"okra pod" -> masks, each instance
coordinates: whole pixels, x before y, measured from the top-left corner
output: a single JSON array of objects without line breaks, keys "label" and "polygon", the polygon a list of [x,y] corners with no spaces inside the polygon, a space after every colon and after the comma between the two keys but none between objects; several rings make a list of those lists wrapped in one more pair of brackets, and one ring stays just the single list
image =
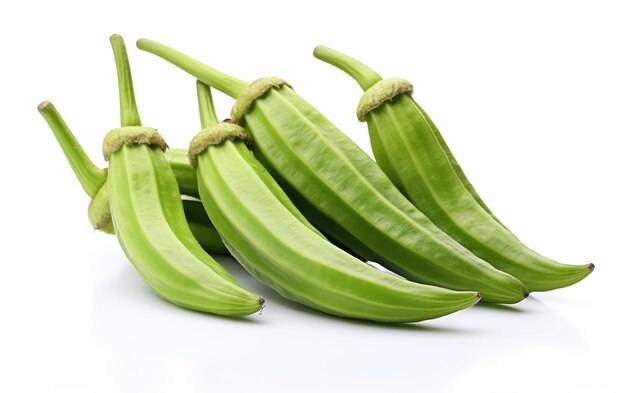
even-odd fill
[{"label": "okra pod", "polygon": [[259,311],[264,302],[263,298],[246,290],[221,266],[206,253],[193,236],[186,221],[180,195],[174,174],[163,153],[167,146],[165,142],[154,128],[142,127],[135,101],[129,64],[124,44],[121,36],[113,35],[111,41],[115,57],[120,93],[121,128],[114,129],[106,135],[103,145],[103,155],[109,163],[108,176],[111,212],[115,233],[124,252],[144,281],[163,297],[173,303],[186,308],[223,315],[246,315]]},{"label": "okra pod", "polygon": [[503,225],[482,200],[465,175],[433,121],[412,97],[413,87],[409,82],[397,78],[383,79],[373,70],[359,61],[344,54],[326,47],[318,46],[313,53],[316,57],[339,68],[353,77],[365,92],[357,108],[357,116],[360,121],[367,121],[371,145],[378,164],[395,184],[411,202],[439,227],[472,252],[498,269],[508,273],[522,281],[530,291],[546,291],[571,285],[588,276],[594,269],[594,264],[574,265],[562,264],[541,255],[526,246],[509,230]]}]

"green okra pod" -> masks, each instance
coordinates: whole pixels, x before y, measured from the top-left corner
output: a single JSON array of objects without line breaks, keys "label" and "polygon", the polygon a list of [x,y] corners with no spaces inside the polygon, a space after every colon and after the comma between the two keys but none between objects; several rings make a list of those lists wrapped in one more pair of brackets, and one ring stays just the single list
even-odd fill
[{"label": "green okra pod", "polygon": [[409,82],[397,78],[383,79],[374,71],[359,61],[344,54],[326,47],[318,46],[313,53],[317,58],[333,65],[346,72],[356,80],[365,92],[358,106],[357,115],[360,121],[367,121],[372,149],[379,165],[394,183],[411,201],[420,210],[439,227],[472,252],[502,271],[509,273],[523,282],[530,291],[545,291],[572,285],[589,275],[594,269],[594,264],[574,265],[562,264],[541,255],[524,245],[511,231],[507,229],[485,204],[465,175],[433,121],[412,97],[413,87]]},{"label": "green okra pod", "polygon": [[193,236],[186,221],[180,195],[174,174],[163,153],[168,146],[155,129],[142,126],[135,102],[129,65],[123,40],[115,34],[111,39],[116,62],[120,94],[121,122],[123,127],[111,130],[104,139],[103,154],[109,164],[108,175],[110,206],[115,233],[124,252],[144,281],[160,295],[174,304],[194,310],[230,316],[251,314],[260,310],[264,302],[263,298],[246,290],[221,266],[207,254]]}]

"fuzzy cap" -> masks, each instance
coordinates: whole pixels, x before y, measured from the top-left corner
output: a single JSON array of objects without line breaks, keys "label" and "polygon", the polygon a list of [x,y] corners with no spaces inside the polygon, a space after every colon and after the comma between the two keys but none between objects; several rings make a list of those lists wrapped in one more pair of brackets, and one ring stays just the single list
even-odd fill
[{"label": "fuzzy cap", "polygon": [[252,106],[255,100],[263,96],[267,91],[273,87],[277,87],[285,85],[291,88],[291,85],[282,79],[275,77],[264,77],[259,79],[258,79],[251,83],[239,94],[231,111],[231,121],[236,124],[240,123],[241,120],[245,114]]},{"label": "fuzzy cap", "polygon": [[95,230],[99,230],[109,234],[114,234],[110,205],[108,181],[105,181],[90,203],[88,209],[88,214],[89,220]]},{"label": "fuzzy cap", "polygon": [[197,156],[205,151],[210,146],[215,145],[219,145],[228,140],[242,140],[249,148],[251,145],[251,138],[243,128],[236,124],[228,122],[223,122],[209,127],[199,132],[192,140],[190,144],[188,154],[191,165],[195,168],[197,165]]},{"label": "fuzzy cap", "polygon": [[358,104],[357,115],[359,121],[364,121],[367,114],[381,105],[386,101],[391,100],[397,96],[397,95],[405,93],[412,94],[413,90],[413,85],[404,79],[394,78],[389,78],[378,82],[368,89],[366,90]]},{"label": "fuzzy cap", "polygon": [[145,144],[158,147],[163,151],[167,150],[168,146],[164,139],[154,128],[135,126],[126,126],[128,127],[117,128],[112,130],[105,136],[103,144],[103,152],[104,158],[107,162],[110,156],[124,145],[136,145]]}]

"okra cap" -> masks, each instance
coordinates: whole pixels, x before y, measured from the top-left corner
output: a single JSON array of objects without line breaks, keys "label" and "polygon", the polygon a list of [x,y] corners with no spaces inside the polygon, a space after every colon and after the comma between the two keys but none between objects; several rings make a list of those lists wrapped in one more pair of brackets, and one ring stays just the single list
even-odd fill
[{"label": "okra cap", "polygon": [[111,214],[108,181],[105,182],[98,191],[90,203],[88,209],[88,217],[90,222],[95,230],[99,230],[109,234],[114,234],[114,229]]},{"label": "okra cap", "polygon": [[412,94],[413,90],[413,87],[411,83],[403,79],[397,78],[390,78],[379,81],[373,85],[373,86],[366,90],[358,104],[357,115],[359,121],[364,121],[367,114],[381,105],[385,102],[392,99],[401,94],[405,93]]},{"label": "okra cap", "polygon": [[263,77],[254,81],[244,88],[244,90],[238,95],[235,103],[231,111],[231,121],[236,124],[240,123],[241,120],[245,114],[252,106],[255,100],[263,96],[270,89],[274,87],[279,87],[283,85],[287,86],[291,88],[291,85],[282,79],[275,77]]},{"label": "okra cap", "polygon": [[234,141],[237,140],[242,140],[249,148],[251,145],[251,138],[243,128],[236,124],[229,122],[223,122],[209,127],[201,131],[195,135],[190,144],[188,154],[191,165],[195,168],[197,165],[197,156],[205,151],[209,146],[221,144],[228,140]]},{"label": "okra cap", "polygon": [[112,130],[105,136],[103,144],[103,152],[104,158],[107,162],[111,154],[119,150],[124,145],[135,145],[146,144],[150,146],[155,146],[164,151],[167,150],[168,146],[164,139],[154,128],[137,126],[125,126],[127,127],[116,128]]}]

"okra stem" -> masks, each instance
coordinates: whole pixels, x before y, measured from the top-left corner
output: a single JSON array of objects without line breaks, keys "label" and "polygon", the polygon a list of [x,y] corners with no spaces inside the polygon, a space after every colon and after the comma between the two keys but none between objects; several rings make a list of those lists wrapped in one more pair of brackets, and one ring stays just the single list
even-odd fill
[{"label": "okra stem", "polygon": [[123,39],[120,35],[115,34],[110,37],[110,41],[113,49],[117,72],[120,102],[121,124],[122,127],[131,126],[141,126],[141,121],[136,104],[131,72],[126,49]]},{"label": "okra stem", "polygon": [[382,79],[380,75],[373,71],[370,67],[351,57],[327,47],[323,46],[317,46],[314,50],[314,55],[315,57],[340,69],[355,79],[362,89],[366,90]]},{"label": "okra stem", "polygon": [[200,116],[201,120],[201,126],[203,130],[211,126],[215,125],[219,123],[214,106],[211,91],[209,86],[198,80],[196,84],[199,109]]},{"label": "okra stem", "polygon": [[106,172],[94,164],[87,155],[70,130],[61,116],[52,103],[45,101],[38,106],[39,112],[44,118],[53,132],[67,159],[72,169],[86,193],[93,198],[106,180]]},{"label": "okra stem", "polygon": [[246,82],[223,73],[208,66],[172,48],[148,39],[139,39],[137,42],[137,47],[142,50],[149,52],[164,59],[189,73],[206,84],[217,89],[234,98],[236,98],[239,94],[248,84]]}]

